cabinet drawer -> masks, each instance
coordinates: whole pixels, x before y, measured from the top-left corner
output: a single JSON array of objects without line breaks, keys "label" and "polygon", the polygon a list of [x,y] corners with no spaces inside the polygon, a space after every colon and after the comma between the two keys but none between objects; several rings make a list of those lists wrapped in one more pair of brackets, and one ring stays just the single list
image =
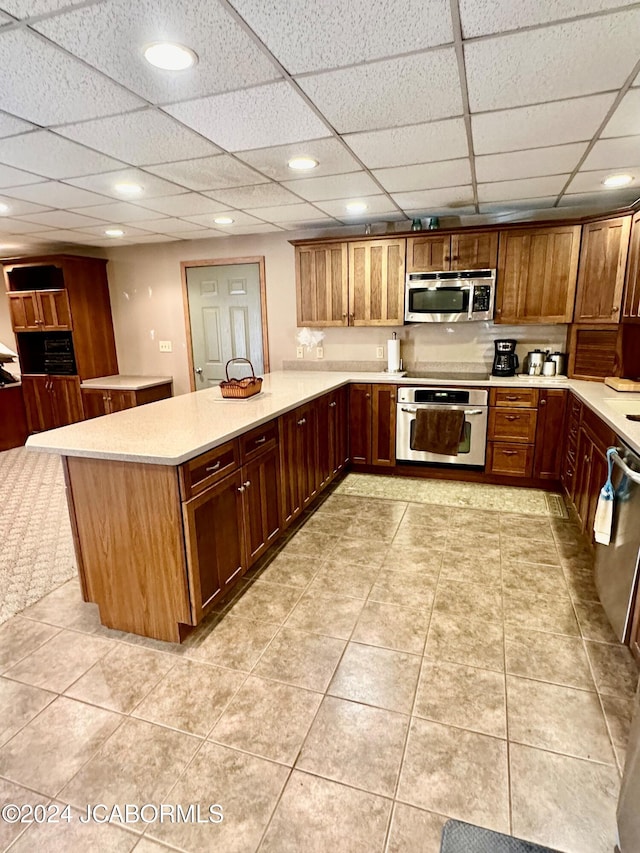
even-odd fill
[{"label": "cabinet drawer", "polygon": [[537,389],[505,388],[494,388],[490,390],[490,406],[517,408],[537,408],[539,393]]},{"label": "cabinet drawer", "polygon": [[240,456],[242,464],[250,460],[265,451],[273,448],[277,446],[279,442],[279,429],[277,420],[273,420],[241,436],[239,440],[240,444]]},{"label": "cabinet drawer", "polygon": [[180,483],[182,499],[186,500],[198,494],[234,470],[239,466],[239,450],[237,441],[231,441],[196,457],[180,467]]},{"label": "cabinet drawer", "polygon": [[537,417],[537,410],[491,408],[489,412],[489,418],[488,439],[494,440],[533,444],[535,440]]},{"label": "cabinet drawer", "polygon": [[488,442],[488,448],[487,473],[519,477],[531,477],[534,453],[534,447],[530,445],[501,442]]}]

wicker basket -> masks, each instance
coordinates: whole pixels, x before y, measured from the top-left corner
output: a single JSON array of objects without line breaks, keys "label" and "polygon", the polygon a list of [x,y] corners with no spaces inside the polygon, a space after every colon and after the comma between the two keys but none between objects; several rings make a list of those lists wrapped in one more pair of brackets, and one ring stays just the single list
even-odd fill
[{"label": "wicker basket", "polygon": [[[228,361],[225,368],[227,377],[226,381],[222,381],[219,386],[223,397],[235,399],[245,399],[260,393],[263,381],[263,379],[255,376],[255,372],[253,366],[249,360],[245,358],[236,358]],[[229,379],[229,365],[233,362],[247,362],[251,368],[252,376],[241,379]]]}]

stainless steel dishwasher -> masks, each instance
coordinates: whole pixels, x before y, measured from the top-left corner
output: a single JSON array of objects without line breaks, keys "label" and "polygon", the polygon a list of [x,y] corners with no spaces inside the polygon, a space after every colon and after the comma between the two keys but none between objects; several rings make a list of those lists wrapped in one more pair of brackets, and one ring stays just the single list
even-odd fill
[{"label": "stainless steel dishwasher", "polygon": [[597,544],[596,548],[595,569],[595,584],[604,610],[620,642],[627,643],[629,639],[633,603],[638,583],[640,544],[640,457],[624,444],[617,448],[610,449],[613,462],[612,479],[614,490],[613,523],[610,545]]}]

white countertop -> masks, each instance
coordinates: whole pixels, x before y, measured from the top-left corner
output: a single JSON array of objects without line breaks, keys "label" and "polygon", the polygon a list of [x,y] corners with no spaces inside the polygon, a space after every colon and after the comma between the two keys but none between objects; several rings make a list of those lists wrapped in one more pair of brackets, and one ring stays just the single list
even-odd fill
[{"label": "white countertop", "polygon": [[81,383],[80,387],[85,389],[135,391],[168,383],[173,381],[173,377],[143,376],[117,374],[86,380]]},{"label": "white countertop", "polygon": [[640,454],[640,424],[626,420],[624,414],[611,406],[606,400],[624,400],[640,407],[640,393],[622,393],[597,382],[536,378],[530,379],[498,378],[458,381],[408,378],[383,373],[296,371],[276,372],[265,375],[261,394],[246,400],[224,400],[218,387],[171,398],[31,436],[27,442],[27,448],[72,456],[98,458],[154,464],[178,465],[312,399],[349,382],[415,385],[454,385],[474,387],[535,387],[568,388],[603,419],[631,448]]}]

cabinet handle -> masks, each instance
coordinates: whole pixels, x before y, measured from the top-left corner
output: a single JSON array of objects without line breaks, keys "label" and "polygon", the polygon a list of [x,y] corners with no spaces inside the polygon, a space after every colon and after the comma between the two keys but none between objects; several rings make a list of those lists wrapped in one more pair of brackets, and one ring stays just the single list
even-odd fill
[{"label": "cabinet handle", "polygon": [[347,315],[348,316],[346,312],[344,313],[342,313],[342,318],[343,320],[347,319]]},{"label": "cabinet handle", "polygon": [[337,402],[335,401],[333,401],[329,403],[329,406],[332,407],[332,408],[337,406]]},{"label": "cabinet handle", "polygon": [[303,417],[297,421],[297,424],[300,426],[304,425],[306,422],[306,418]]},{"label": "cabinet handle", "polygon": [[207,473],[210,473],[215,471],[219,469],[221,464],[221,460],[218,460],[214,465],[206,467],[205,469]]},{"label": "cabinet handle", "polygon": [[349,316],[350,321],[354,321],[355,319],[355,313],[350,313]]},{"label": "cabinet handle", "polygon": [[264,444],[267,441],[266,436],[261,436],[261,437],[255,440],[255,444],[258,445]]},{"label": "cabinet handle", "polygon": [[245,488],[249,488],[251,486],[251,482],[252,481],[248,480],[244,482],[243,485]]},{"label": "cabinet handle", "polygon": [[370,393],[366,393],[365,397],[367,398],[365,399],[369,399],[371,396],[371,394]]},{"label": "cabinet handle", "polygon": [[245,491],[245,487],[246,486],[242,485],[237,488],[238,493],[239,492],[242,493]]},{"label": "cabinet handle", "polygon": [[505,395],[505,399],[509,401],[517,401],[520,399],[518,395]]},{"label": "cabinet handle", "polygon": [[508,456],[513,456],[517,455],[517,451],[511,450],[502,450],[503,455]]},{"label": "cabinet handle", "polygon": [[505,418],[508,421],[515,421],[520,419],[520,416],[516,415],[506,415]]},{"label": "cabinet handle", "polygon": [[612,309],[612,313],[616,313],[620,310],[619,307],[620,306],[613,306]]},{"label": "cabinet handle", "polygon": [[545,399],[541,399],[539,403],[540,407],[548,405],[547,404],[547,400]]}]

